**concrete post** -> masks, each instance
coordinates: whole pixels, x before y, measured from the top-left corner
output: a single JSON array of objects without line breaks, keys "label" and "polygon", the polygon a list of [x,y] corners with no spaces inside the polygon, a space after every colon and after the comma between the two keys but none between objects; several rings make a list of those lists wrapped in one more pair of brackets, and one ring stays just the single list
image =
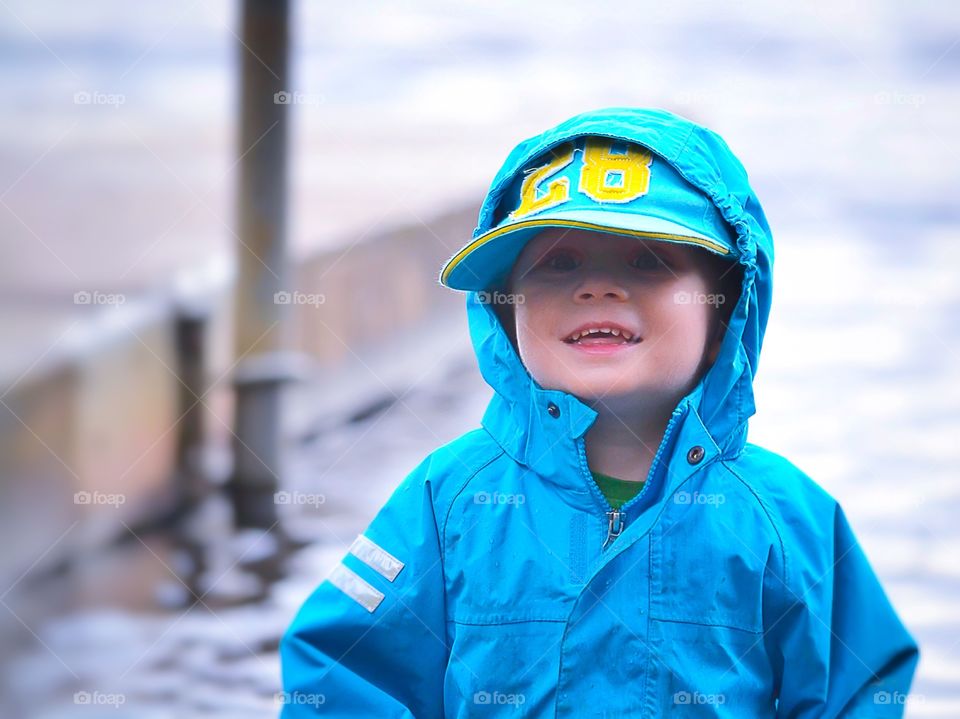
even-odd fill
[{"label": "concrete post", "polygon": [[277,519],[273,496],[278,487],[282,384],[286,379],[283,365],[285,304],[277,300],[277,294],[286,291],[287,142],[289,111],[288,57],[289,7],[287,0],[242,0],[242,44],[238,48],[241,70],[240,174],[238,198],[239,242],[236,249],[238,272],[235,302],[235,356],[240,359],[235,376],[234,471],[228,484],[238,526],[271,527]]}]

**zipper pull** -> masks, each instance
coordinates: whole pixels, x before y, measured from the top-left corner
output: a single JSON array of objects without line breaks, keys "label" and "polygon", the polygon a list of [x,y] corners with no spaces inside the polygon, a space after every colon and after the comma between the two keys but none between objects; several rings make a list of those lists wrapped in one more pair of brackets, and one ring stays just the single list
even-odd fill
[{"label": "zipper pull", "polygon": [[618,510],[613,510],[606,513],[608,518],[608,533],[605,541],[602,547],[604,549],[623,532],[625,524],[625,519],[623,514]]}]

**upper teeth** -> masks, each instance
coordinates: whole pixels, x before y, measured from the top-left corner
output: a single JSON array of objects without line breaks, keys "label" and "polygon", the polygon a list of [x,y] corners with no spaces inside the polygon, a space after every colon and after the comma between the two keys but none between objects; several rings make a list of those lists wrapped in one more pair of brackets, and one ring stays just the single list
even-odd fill
[{"label": "upper teeth", "polygon": [[615,336],[621,336],[628,341],[632,340],[632,334],[626,330],[620,331],[622,330],[606,327],[600,327],[596,328],[589,328],[583,331],[577,332],[570,336],[569,341],[574,342],[583,337],[590,334],[602,333],[611,334]]}]

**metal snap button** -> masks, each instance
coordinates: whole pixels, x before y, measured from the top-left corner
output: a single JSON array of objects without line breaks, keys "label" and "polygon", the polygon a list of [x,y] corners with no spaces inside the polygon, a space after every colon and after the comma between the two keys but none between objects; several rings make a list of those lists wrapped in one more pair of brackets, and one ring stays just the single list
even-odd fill
[{"label": "metal snap button", "polygon": [[702,446],[697,445],[691,448],[690,449],[687,454],[687,461],[691,464],[697,464],[702,460],[705,454],[705,451]]}]

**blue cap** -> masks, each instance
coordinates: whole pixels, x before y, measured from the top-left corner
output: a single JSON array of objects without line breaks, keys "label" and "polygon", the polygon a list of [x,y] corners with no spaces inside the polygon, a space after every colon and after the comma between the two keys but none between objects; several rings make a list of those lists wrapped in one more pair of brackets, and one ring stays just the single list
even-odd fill
[{"label": "blue cap", "polygon": [[441,284],[455,290],[486,290],[503,284],[525,244],[542,230],[552,227],[583,229],[696,246],[732,259],[736,252],[735,234],[711,200],[683,178],[668,162],[642,146],[609,137],[582,136],[551,149],[517,173],[507,186],[498,209],[499,220],[493,228],[470,241],[447,262],[440,275]]}]

